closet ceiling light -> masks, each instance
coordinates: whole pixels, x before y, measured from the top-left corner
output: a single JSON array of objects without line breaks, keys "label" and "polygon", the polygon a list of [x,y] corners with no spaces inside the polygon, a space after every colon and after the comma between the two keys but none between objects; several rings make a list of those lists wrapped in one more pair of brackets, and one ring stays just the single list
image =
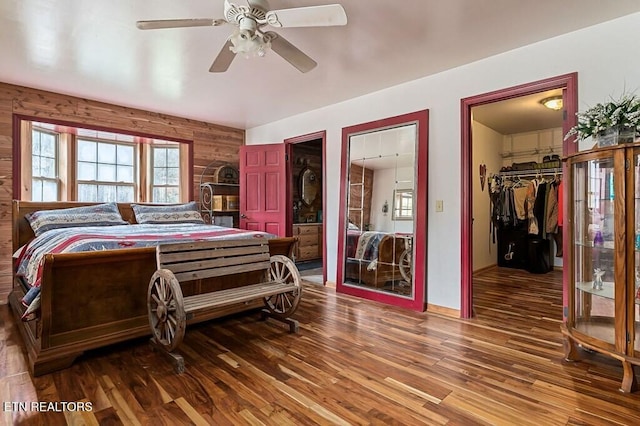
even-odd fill
[{"label": "closet ceiling light", "polygon": [[563,101],[562,96],[552,96],[554,97],[549,97],[541,100],[540,103],[547,108],[551,109],[555,111],[561,110],[563,106]]}]

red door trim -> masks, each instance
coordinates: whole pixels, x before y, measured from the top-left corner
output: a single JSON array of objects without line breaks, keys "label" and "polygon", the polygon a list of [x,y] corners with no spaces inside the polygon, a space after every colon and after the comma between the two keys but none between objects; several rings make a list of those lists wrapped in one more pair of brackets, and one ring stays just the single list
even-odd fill
[{"label": "red door trim", "polygon": [[[563,89],[563,101],[565,118],[563,124],[563,133],[566,134],[577,122],[576,114],[578,101],[577,86],[578,73],[572,73],[541,80],[462,99],[461,104],[461,202],[462,209],[461,216],[461,318],[471,318],[473,314],[472,267],[472,180],[471,172],[472,160],[471,111],[472,107],[559,88]],[[563,141],[563,157],[578,150],[573,138]],[[563,268],[563,305],[567,307],[568,268]],[[569,253],[567,239],[563,237],[563,253]],[[564,214],[567,218],[566,192],[565,190]],[[563,171],[566,175],[566,165]]]}]

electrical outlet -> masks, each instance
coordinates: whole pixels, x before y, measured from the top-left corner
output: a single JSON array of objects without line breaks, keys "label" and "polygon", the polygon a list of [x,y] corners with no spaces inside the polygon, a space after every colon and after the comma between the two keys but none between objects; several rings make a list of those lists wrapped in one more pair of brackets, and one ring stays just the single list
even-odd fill
[{"label": "electrical outlet", "polygon": [[443,212],[443,200],[436,200],[436,206],[435,208],[436,212]]}]

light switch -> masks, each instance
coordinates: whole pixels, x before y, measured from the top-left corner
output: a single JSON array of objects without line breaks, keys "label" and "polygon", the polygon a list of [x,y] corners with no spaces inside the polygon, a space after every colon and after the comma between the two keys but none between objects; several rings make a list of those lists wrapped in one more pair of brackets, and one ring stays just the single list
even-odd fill
[{"label": "light switch", "polygon": [[436,206],[435,208],[436,212],[443,212],[443,200],[436,200]]}]

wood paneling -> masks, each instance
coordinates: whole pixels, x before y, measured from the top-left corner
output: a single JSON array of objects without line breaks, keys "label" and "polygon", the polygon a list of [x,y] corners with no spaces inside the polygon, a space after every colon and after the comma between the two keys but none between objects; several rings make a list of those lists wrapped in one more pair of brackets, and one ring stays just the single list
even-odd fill
[{"label": "wood paneling", "polygon": [[80,126],[103,128],[146,136],[193,141],[193,197],[197,200],[200,174],[206,165],[214,161],[238,164],[239,147],[244,143],[244,130],[153,112],[136,109],[3,83],[0,83],[0,232],[3,236],[0,240],[0,299],[4,303],[11,286],[11,200],[13,196],[13,114],[33,117],[37,120],[74,123]]},{"label": "wood paneling", "polygon": [[275,321],[258,321],[258,314],[247,313],[191,326],[179,350],[185,357],[186,373],[175,375],[171,365],[160,353],[153,352],[146,338],[104,348],[85,355],[68,369],[33,379],[28,375],[21,343],[7,307],[0,307],[0,331],[6,339],[0,349],[0,385],[6,402],[91,401],[92,412],[3,412],[5,424],[64,424],[74,417],[89,424],[188,424],[340,425],[393,424],[416,425],[640,425],[640,394],[619,394],[620,363],[586,352],[583,363],[563,363],[562,337],[560,332],[562,289],[560,271],[537,276],[521,270],[497,268],[474,278],[475,319],[461,320],[427,312],[415,312],[339,294],[329,288],[306,283],[299,310],[292,316],[300,321],[300,334],[293,335]]},{"label": "wood paneling", "polygon": [[373,185],[374,171],[357,165],[352,163],[350,167],[350,177],[349,182],[350,186],[349,205],[348,204],[349,211],[348,215],[350,222],[363,229],[370,223],[371,204]]}]

